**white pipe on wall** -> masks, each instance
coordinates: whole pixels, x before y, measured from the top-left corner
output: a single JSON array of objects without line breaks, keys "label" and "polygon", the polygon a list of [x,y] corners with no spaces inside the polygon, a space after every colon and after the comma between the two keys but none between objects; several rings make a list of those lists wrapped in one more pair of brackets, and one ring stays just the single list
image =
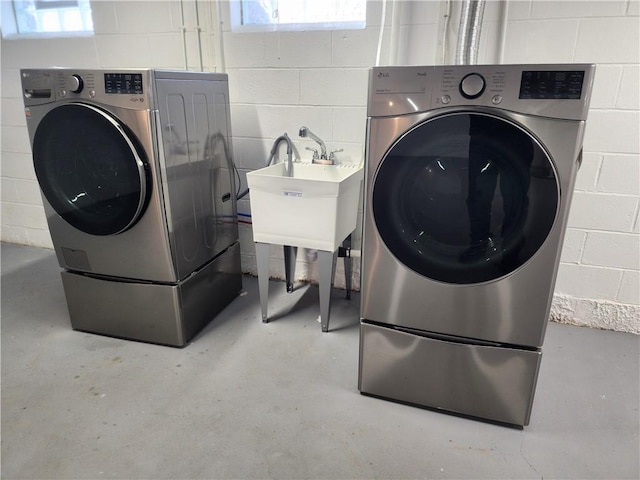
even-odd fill
[{"label": "white pipe on wall", "polygon": [[220,8],[221,0],[215,0],[216,7],[214,11],[214,19],[215,31],[214,35],[216,36],[215,46],[216,50],[215,52],[216,60],[216,71],[224,72],[226,67],[225,63],[224,50],[223,36],[221,6]]},{"label": "white pipe on wall", "polygon": [[184,0],[179,0],[181,23],[180,30],[181,28],[181,35],[183,50],[183,54],[184,66],[185,70],[188,70],[188,58],[187,54],[186,31],[185,21],[184,8]]},{"label": "white pipe on wall", "polygon": [[196,35],[197,39],[198,53],[199,65],[200,71],[204,71],[203,58],[203,51],[202,46],[201,35],[202,29],[200,25],[200,18],[198,4],[198,0],[194,0],[195,18],[196,23],[195,28]]},{"label": "white pipe on wall", "polygon": [[500,32],[499,33],[497,51],[497,63],[501,65],[504,61],[504,54],[506,43],[508,20],[509,4],[509,0],[501,0]]},{"label": "white pipe on wall", "polygon": [[402,6],[404,2],[396,0],[392,0],[393,5],[392,10],[392,15],[390,37],[389,58],[388,65],[396,65],[398,62],[398,48],[400,35],[400,31],[402,12]]},{"label": "white pipe on wall", "polygon": [[377,48],[376,61],[375,65],[378,66],[380,65],[380,58],[381,54],[384,31],[386,19],[386,0],[382,0],[382,6],[381,23],[380,28]]}]

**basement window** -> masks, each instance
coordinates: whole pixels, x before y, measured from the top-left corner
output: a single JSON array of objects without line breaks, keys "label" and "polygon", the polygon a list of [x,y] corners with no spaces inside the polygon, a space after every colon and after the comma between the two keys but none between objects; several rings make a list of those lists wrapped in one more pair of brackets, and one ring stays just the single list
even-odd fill
[{"label": "basement window", "polygon": [[231,24],[233,32],[270,31],[292,30],[297,31],[310,30],[363,29],[366,25],[366,0],[234,0],[231,4]]},{"label": "basement window", "polygon": [[70,34],[93,34],[93,25],[90,0],[13,0],[11,1],[2,1],[2,19],[3,37],[10,37],[15,36],[24,37],[59,36]]}]

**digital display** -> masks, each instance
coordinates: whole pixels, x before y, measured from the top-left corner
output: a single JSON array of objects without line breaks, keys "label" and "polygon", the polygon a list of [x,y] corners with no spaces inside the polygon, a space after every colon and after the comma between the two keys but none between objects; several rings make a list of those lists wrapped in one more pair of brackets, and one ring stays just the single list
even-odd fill
[{"label": "digital display", "polygon": [[581,95],[585,72],[583,71],[523,71],[522,76],[519,95],[519,99],[580,99]]},{"label": "digital display", "polygon": [[105,93],[110,94],[143,94],[143,83],[142,74],[130,73],[104,73]]}]

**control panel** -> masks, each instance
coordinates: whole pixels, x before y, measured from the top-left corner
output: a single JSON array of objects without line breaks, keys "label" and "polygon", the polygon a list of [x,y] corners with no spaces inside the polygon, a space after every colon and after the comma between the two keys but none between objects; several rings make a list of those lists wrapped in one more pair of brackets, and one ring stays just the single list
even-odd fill
[{"label": "control panel", "polygon": [[372,69],[369,81],[369,93],[368,116],[390,116],[426,112],[447,107],[479,107],[500,108],[520,113],[570,119],[584,119],[588,110],[590,86],[593,82],[595,66],[588,64],[545,64],[541,65],[481,65],[376,67]]},{"label": "control panel", "polygon": [[143,94],[143,81],[142,74],[130,73],[104,73],[104,79],[105,93],[110,94]]},{"label": "control panel", "polygon": [[21,73],[23,89],[23,95],[28,105],[35,105],[63,100],[76,101],[93,101],[110,105],[139,109],[153,108],[151,92],[152,78],[152,70],[148,69],[130,70],[126,69],[111,71],[113,70],[56,68],[46,69],[22,69]]}]

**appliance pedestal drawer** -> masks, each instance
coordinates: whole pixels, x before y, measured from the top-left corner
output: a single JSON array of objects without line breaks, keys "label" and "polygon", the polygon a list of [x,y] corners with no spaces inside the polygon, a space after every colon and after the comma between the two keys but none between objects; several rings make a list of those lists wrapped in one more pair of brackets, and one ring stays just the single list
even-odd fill
[{"label": "appliance pedestal drawer", "polygon": [[98,277],[65,271],[61,274],[73,329],[87,332],[178,347],[183,347],[206,325],[239,294],[242,288],[239,243],[235,243],[218,257],[177,284],[141,283],[125,279]]},{"label": "appliance pedestal drawer", "polygon": [[362,321],[361,325],[360,344],[359,389],[361,393],[420,406],[428,407],[515,425],[528,425],[542,351],[495,346],[484,343],[463,343],[402,330],[380,326]]}]

